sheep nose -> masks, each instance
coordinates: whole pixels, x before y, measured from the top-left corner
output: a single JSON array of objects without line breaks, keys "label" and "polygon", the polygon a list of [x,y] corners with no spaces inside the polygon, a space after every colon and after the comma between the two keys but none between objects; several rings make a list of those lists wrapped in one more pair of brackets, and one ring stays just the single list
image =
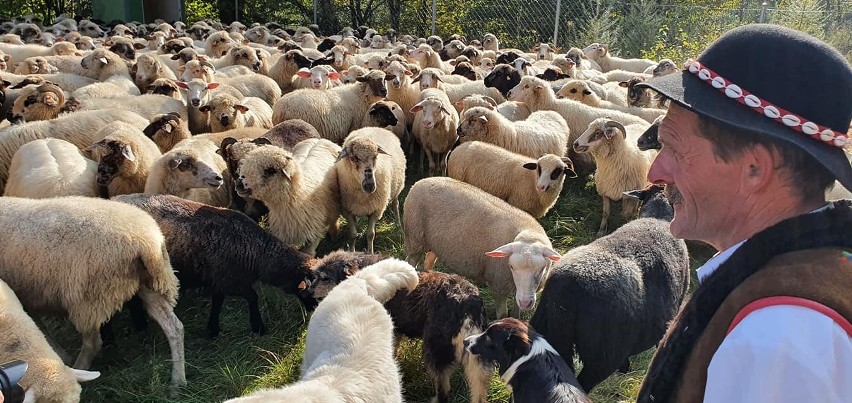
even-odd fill
[{"label": "sheep nose", "polygon": [[213,177],[214,181],[223,181],[223,177],[221,175],[217,175]]},{"label": "sheep nose", "polygon": [[457,129],[457,134],[459,137],[463,137],[464,136],[464,132],[462,126],[458,126]]},{"label": "sheep nose", "polygon": [[200,100],[198,99],[192,99],[191,101],[192,105],[197,107],[198,106],[200,105]]}]

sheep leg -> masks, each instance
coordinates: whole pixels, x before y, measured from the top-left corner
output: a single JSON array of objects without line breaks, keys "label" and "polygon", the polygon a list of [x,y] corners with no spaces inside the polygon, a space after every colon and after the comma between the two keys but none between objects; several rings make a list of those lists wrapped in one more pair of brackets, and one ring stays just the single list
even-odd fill
[{"label": "sheep leg", "polygon": [[434,160],[435,158],[433,154],[430,149],[430,151],[427,151],[427,155],[429,168],[428,175],[430,176],[434,176],[435,174],[435,168],[436,164]]},{"label": "sheep leg", "polygon": [[447,164],[449,152],[439,154],[440,158],[441,176],[447,176]]},{"label": "sheep leg", "polygon": [[379,217],[379,213],[372,213],[368,218],[368,224],[365,236],[366,235],[368,247],[368,253],[373,254],[374,252],[374,242],[376,233],[375,228],[376,223]]},{"label": "sheep leg", "polygon": [[437,260],[437,256],[434,252],[430,251],[426,253],[424,264],[424,271],[428,272],[433,270],[435,264]]},{"label": "sheep leg", "polygon": [[344,210],[342,213],[347,222],[347,228],[346,243],[349,247],[350,251],[355,251],[355,242],[357,237],[356,218],[354,215]]},{"label": "sheep leg", "polygon": [[500,292],[495,292],[494,297],[494,301],[496,309],[497,319],[507,318],[508,314],[507,303],[508,298],[507,294]]},{"label": "sheep leg", "polygon": [[392,201],[392,208],[394,212],[396,224],[399,229],[399,230],[404,231],[403,224],[401,217],[399,205],[399,201],[398,197],[394,197]]},{"label": "sheep leg", "polygon": [[170,391],[173,396],[177,394],[179,388],[186,385],[184,350],[184,329],[183,325],[174,313],[173,308],[163,296],[143,286],[140,289],[139,294],[145,305],[146,310],[149,314],[161,327],[170,345],[173,368],[172,369]]},{"label": "sheep leg", "polygon": [[72,368],[87,370],[90,368],[95,356],[98,354],[102,346],[102,341],[100,335],[100,328],[96,326],[82,331],[82,347]]},{"label": "sheep leg", "polygon": [[208,337],[212,339],[217,337],[220,332],[220,315],[224,300],[224,294],[215,291],[212,296],[211,309],[207,327]]},{"label": "sheep leg", "polygon": [[602,196],[602,202],[603,206],[602,211],[602,216],[600,226],[597,235],[601,236],[605,234],[607,228],[607,224],[610,213],[610,200],[607,196]]},{"label": "sheep leg", "polygon": [[266,328],[262,320],[259,308],[259,299],[255,290],[250,288],[248,292],[244,296],[248,303],[250,318],[250,323],[251,329],[255,334],[262,335],[266,333]]}]

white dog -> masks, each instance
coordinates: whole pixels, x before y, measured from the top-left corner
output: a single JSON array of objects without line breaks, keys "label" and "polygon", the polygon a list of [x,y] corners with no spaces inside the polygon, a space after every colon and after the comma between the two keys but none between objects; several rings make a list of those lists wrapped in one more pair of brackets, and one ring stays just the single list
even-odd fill
[{"label": "white dog", "polygon": [[403,402],[398,368],[394,359],[393,324],[382,303],[391,299],[399,289],[413,290],[418,284],[419,278],[414,268],[406,262],[394,259],[387,259],[367,267],[337,285],[319,304],[309,323],[306,339],[306,348],[302,364],[302,377],[299,382],[280,389],[267,389],[256,392],[250,396],[230,400],[225,403],[287,402],[291,403],[356,401],[382,403]]}]

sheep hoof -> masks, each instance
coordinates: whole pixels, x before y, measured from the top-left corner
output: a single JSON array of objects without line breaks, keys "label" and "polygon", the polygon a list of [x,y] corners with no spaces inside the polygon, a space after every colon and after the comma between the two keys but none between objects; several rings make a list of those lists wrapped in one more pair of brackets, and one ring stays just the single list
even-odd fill
[{"label": "sheep hoof", "polygon": [[207,334],[208,338],[212,340],[213,339],[217,338],[220,332],[220,328],[217,326],[215,327],[208,327]]},{"label": "sheep hoof", "polygon": [[267,333],[267,329],[265,325],[262,322],[256,329],[255,326],[252,326],[252,332],[259,336],[261,336]]}]

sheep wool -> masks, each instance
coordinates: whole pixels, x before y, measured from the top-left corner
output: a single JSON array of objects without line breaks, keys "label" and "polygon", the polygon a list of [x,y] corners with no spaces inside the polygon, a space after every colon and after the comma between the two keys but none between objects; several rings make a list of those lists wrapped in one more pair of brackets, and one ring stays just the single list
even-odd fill
[{"label": "sheep wool", "polygon": [[12,159],[9,169],[10,176],[4,191],[4,196],[33,198],[35,199],[74,195],[92,197],[98,197],[98,191],[95,181],[97,170],[97,163],[83,156],[78,148],[67,141],[49,138],[36,140],[25,144],[17,151]]}]

